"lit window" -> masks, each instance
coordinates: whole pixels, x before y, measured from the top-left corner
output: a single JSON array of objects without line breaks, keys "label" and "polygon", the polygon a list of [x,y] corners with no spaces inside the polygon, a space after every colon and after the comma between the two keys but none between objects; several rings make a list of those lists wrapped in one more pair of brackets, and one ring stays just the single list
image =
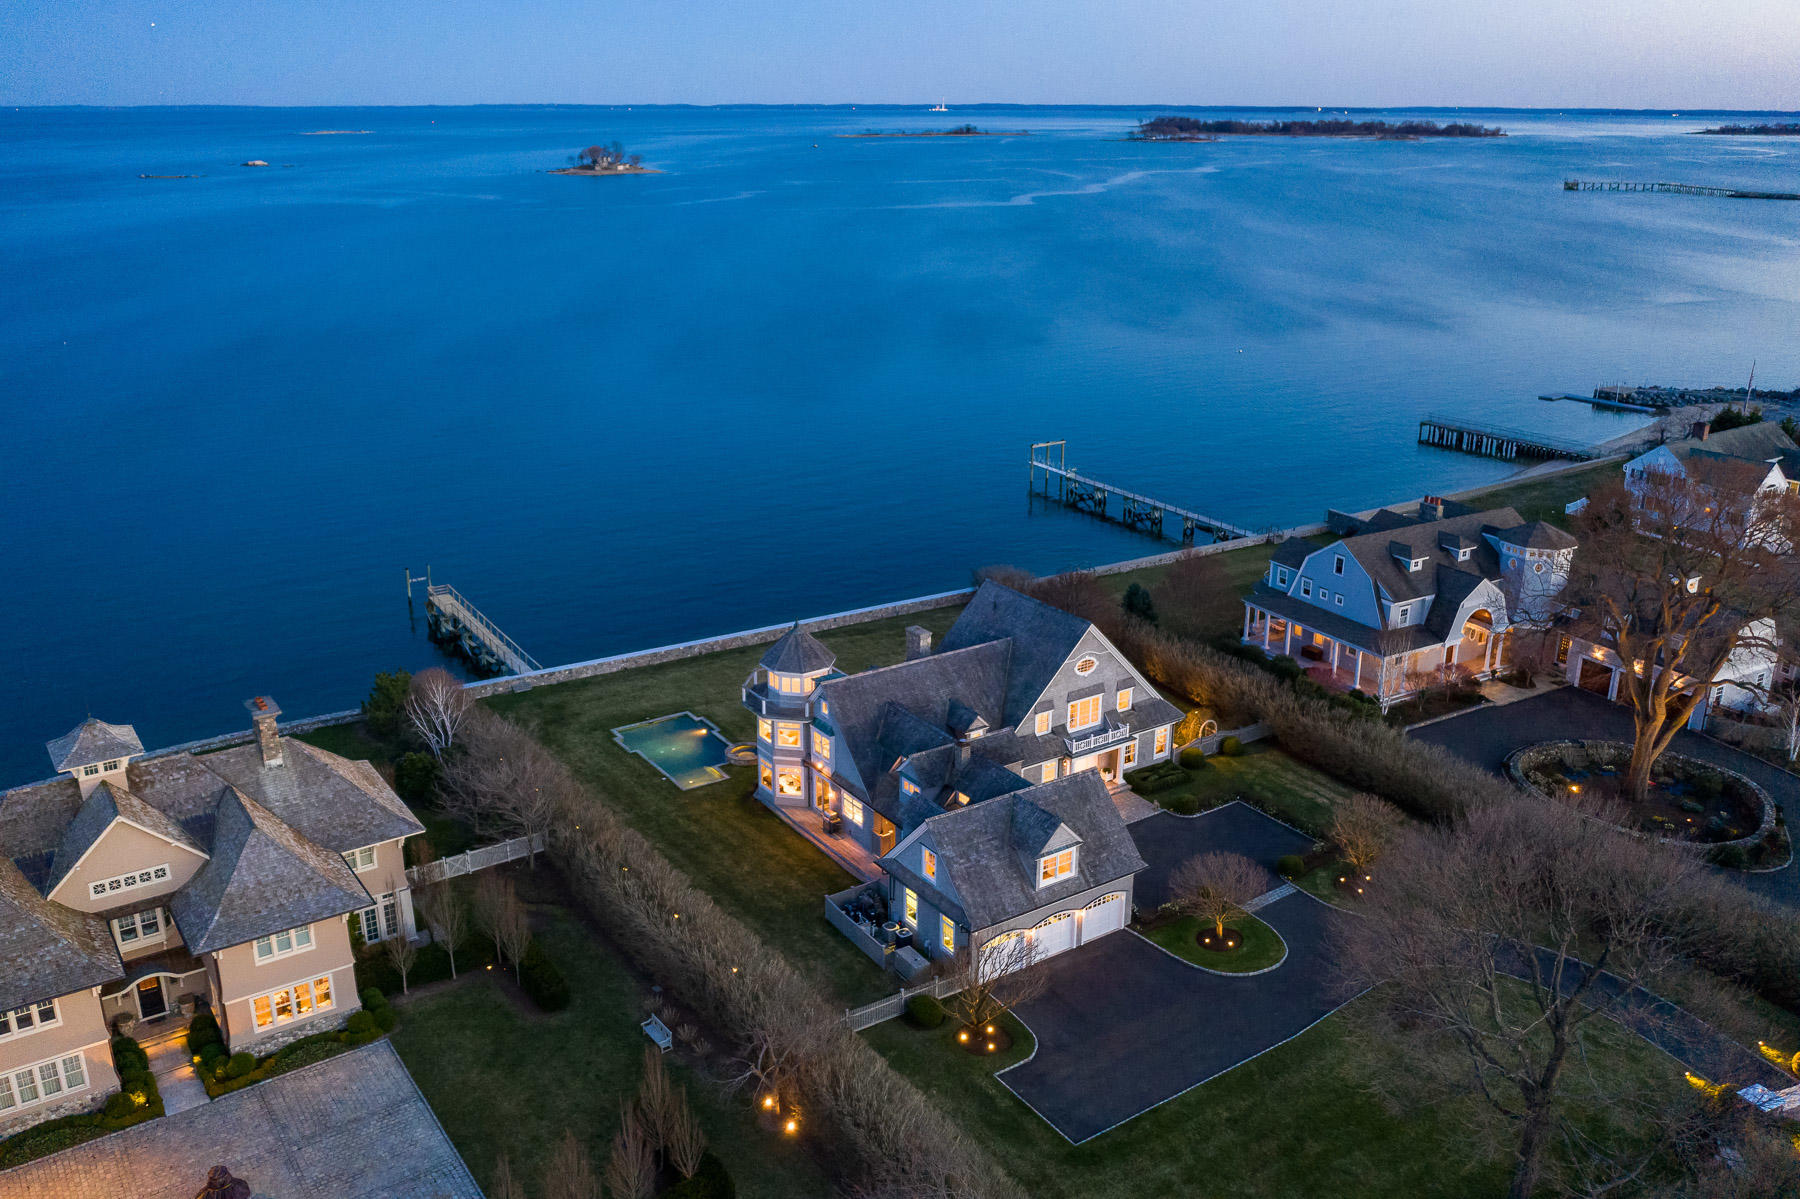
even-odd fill
[{"label": "lit window", "polygon": [[772,725],[770,721],[766,719],[758,719],[758,738],[766,743],[772,739]]},{"label": "lit window", "polygon": [[918,921],[918,895],[911,889],[907,887],[904,891],[904,918],[907,925],[916,928]]},{"label": "lit window", "polygon": [[801,743],[801,726],[789,723],[776,723],[776,745],[783,747],[799,747]]},{"label": "lit window", "polygon": [[303,981],[257,997],[252,1002],[253,1017],[256,1028],[260,1030],[331,1009],[333,1002],[330,976],[324,976],[308,981]]},{"label": "lit window", "polygon": [[829,760],[831,753],[831,744],[830,739],[818,730],[814,730],[812,734],[812,747],[814,756]]},{"label": "lit window", "polygon": [[776,791],[778,795],[789,796],[799,796],[803,794],[802,772],[798,767],[781,768],[776,773]]},{"label": "lit window", "polygon": [[1077,675],[1085,676],[1097,668],[1097,660],[1091,656],[1085,656],[1076,663],[1074,670]]},{"label": "lit window", "polygon": [[1035,721],[1035,731],[1037,735],[1042,736],[1048,735],[1051,730],[1052,713],[1048,711],[1037,714]]},{"label": "lit window", "polygon": [[1130,768],[1136,763],[1137,745],[1135,738],[1123,744],[1121,752],[1121,768]]},{"label": "lit window", "polygon": [[1052,883],[1073,873],[1074,869],[1075,853],[1073,849],[1067,849],[1040,859],[1040,887]]},{"label": "lit window", "polygon": [[762,760],[759,764],[759,776],[761,785],[764,790],[773,790],[773,773],[772,768],[768,762]]},{"label": "lit window", "polygon": [[903,778],[900,783],[900,787],[902,792],[908,795],[915,795],[919,793],[920,789],[918,785],[911,780]]},{"label": "lit window", "polygon": [[375,864],[376,852],[374,846],[366,846],[343,854],[344,862],[355,871],[360,873],[372,868]]},{"label": "lit window", "polygon": [[928,879],[935,880],[937,876],[937,858],[934,852],[929,849],[922,849],[923,874]]},{"label": "lit window", "polygon": [[1053,760],[1043,764],[1041,771],[1041,781],[1045,782],[1052,781],[1057,775],[1057,762]]},{"label": "lit window", "polygon": [[1169,738],[1169,730],[1166,726],[1155,731],[1153,756],[1160,758],[1168,752]]},{"label": "lit window", "polygon": [[955,952],[955,926],[948,916],[940,916],[940,943],[945,952]]},{"label": "lit window", "polygon": [[1101,718],[1100,705],[1100,696],[1094,696],[1071,702],[1068,706],[1068,727],[1071,732],[1097,724]]},{"label": "lit window", "polygon": [[302,926],[256,939],[254,943],[255,960],[260,963],[302,952],[312,947],[313,941],[310,926]]},{"label": "lit window", "polygon": [[864,822],[864,806],[860,800],[845,794],[842,798],[843,815],[855,825],[862,826]]},{"label": "lit window", "polygon": [[1131,708],[1133,697],[1133,688],[1128,687],[1119,689],[1116,702],[1117,710],[1121,712],[1127,711]]}]

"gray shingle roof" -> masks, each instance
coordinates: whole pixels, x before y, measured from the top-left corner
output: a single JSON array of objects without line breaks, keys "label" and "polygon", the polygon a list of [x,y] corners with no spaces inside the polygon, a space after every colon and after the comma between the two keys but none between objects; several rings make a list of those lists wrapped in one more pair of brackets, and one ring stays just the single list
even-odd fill
[{"label": "gray shingle roof", "polygon": [[[1525,524],[1512,508],[1503,508],[1458,516],[1439,521],[1425,521],[1344,538],[1336,547],[1352,555],[1390,599],[1407,602],[1433,593],[1439,581],[1435,566],[1444,565],[1489,577],[1498,575],[1498,556],[1484,540],[1471,559],[1462,563],[1440,546],[1441,537],[1482,534],[1488,527],[1512,529]],[[1397,559],[1399,553],[1424,562],[1420,570],[1408,572]]]},{"label": "gray shingle roof", "polygon": [[[885,869],[961,917],[977,932],[1100,885],[1117,882],[1146,867],[1097,771],[1084,771],[1048,782],[1030,786],[1006,796],[935,815],[924,823],[939,851],[939,866],[962,901],[959,905],[888,855],[880,861]],[[1058,826],[1066,826],[1080,841],[1075,876],[1038,890],[1034,855],[1048,844],[1060,848],[1066,840],[1053,840]]]},{"label": "gray shingle roof", "polygon": [[265,768],[258,745],[250,744],[195,759],[220,778],[236,786],[317,845],[337,853],[422,832],[423,827],[369,763],[349,760],[292,738],[282,738],[283,766]]},{"label": "gray shingle roof", "polygon": [[1321,548],[1323,544],[1306,537],[1293,537],[1285,540],[1279,544],[1271,555],[1271,561],[1278,565],[1296,568],[1312,553]]},{"label": "gray shingle roof", "polygon": [[217,805],[212,859],[170,900],[170,912],[190,951],[197,954],[248,942],[262,936],[362,909],[373,901],[339,855],[319,848],[235,787],[223,789]]},{"label": "gray shingle roof", "polygon": [[143,746],[133,727],[127,724],[110,724],[90,717],[70,732],[45,744],[56,771],[61,772],[82,766],[142,754]]},{"label": "gray shingle roof", "polygon": [[[1247,595],[1247,602],[1263,610],[1373,654],[1381,655],[1381,631],[1351,619],[1334,610],[1322,608],[1262,583],[1257,583]],[[1434,640],[1424,626],[1410,625],[1391,632],[1391,639],[1399,643],[1389,649],[1389,653],[1411,652],[1441,643],[1441,638]],[[1270,653],[1280,655],[1282,642],[1278,639],[1271,639]]]},{"label": "gray shingle roof", "polygon": [[122,818],[156,835],[205,855],[206,851],[189,832],[163,813],[122,787],[116,787],[109,781],[102,781],[93,790],[70,821],[56,850],[50,872],[46,880],[45,893],[53,890],[112,825],[115,819]]},{"label": "gray shingle roof", "polygon": [[1507,528],[1491,528],[1487,530],[1505,544],[1519,547],[1543,549],[1571,549],[1578,545],[1578,540],[1566,531],[1542,521],[1532,521],[1515,527]]},{"label": "gray shingle roof", "polygon": [[0,1010],[8,1010],[106,983],[122,977],[125,972],[105,920],[45,900],[10,861],[0,857],[0,998]]},{"label": "gray shingle roof", "polygon": [[835,655],[822,643],[801,628],[797,622],[792,628],[771,646],[758,662],[762,667],[785,674],[806,674],[830,668],[835,662]]},{"label": "gray shingle roof", "polygon": [[820,698],[829,708],[828,722],[846,741],[853,763],[865,786],[872,789],[898,756],[951,742],[944,730],[952,702],[959,702],[985,717],[991,725],[1003,724],[1002,714],[1012,642],[999,640],[934,654],[826,682],[819,689]]},{"label": "gray shingle roof", "polygon": [[1703,454],[1734,458],[1749,462],[1765,462],[1780,458],[1796,449],[1794,441],[1787,436],[1777,421],[1765,420],[1759,423],[1708,435],[1707,439],[1689,438],[1669,442],[1667,447],[1679,457],[1685,459],[1696,454]]},{"label": "gray shingle roof", "polygon": [[947,653],[983,643],[1010,640],[1013,647],[1006,680],[1002,710],[998,719],[989,719],[994,726],[1014,727],[1022,720],[1091,627],[1087,621],[994,582],[985,581],[944,637],[941,652]]}]

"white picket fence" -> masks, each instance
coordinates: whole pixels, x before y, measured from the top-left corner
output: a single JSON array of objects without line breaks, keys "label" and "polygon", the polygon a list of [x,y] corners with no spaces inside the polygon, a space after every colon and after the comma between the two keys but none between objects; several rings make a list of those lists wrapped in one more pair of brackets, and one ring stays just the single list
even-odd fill
[{"label": "white picket fence", "polygon": [[544,833],[532,837],[521,837],[471,850],[461,854],[407,869],[407,880],[414,886],[420,886],[472,873],[526,857],[533,852],[543,852],[546,844]]}]

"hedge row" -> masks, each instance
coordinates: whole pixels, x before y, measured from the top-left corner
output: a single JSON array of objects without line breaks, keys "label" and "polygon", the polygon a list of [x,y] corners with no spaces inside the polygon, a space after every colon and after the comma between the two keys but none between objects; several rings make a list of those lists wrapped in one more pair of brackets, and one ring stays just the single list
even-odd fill
[{"label": "hedge row", "polygon": [[844,1024],[841,1012],[779,954],[697,888],[647,841],[578,783],[563,764],[527,734],[484,707],[477,707],[463,733],[467,753],[509,755],[532,754],[548,779],[557,814],[549,836],[550,854],[567,878],[573,897],[639,967],[671,991],[746,1059],[760,1063],[759,1088],[771,1088],[801,1113],[813,1144],[847,1178],[896,1194],[939,1194],[967,1199],[1009,1199],[1020,1192],[944,1114]]},{"label": "hedge row", "polygon": [[0,1169],[7,1169],[164,1115],[164,1105],[145,1052],[136,1040],[123,1034],[112,1037],[111,1044],[115,1073],[120,1077],[120,1092],[110,1095],[100,1111],[72,1114],[40,1123],[0,1141]]},{"label": "hedge row", "polygon": [[342,1030],[324,1031],[301,1038],[259,1058],[249,1052],[229,1053],[215,1018],[208,1011],[195,1014],[186,1033],[189,1055],[201,1058],[195,1070],[212,1099],[264,1080],[320,1061],[372,1041],[394,1028],[398,1019],[381,990],[369,987],[361,989],[362,1009],[350,1014]]}]

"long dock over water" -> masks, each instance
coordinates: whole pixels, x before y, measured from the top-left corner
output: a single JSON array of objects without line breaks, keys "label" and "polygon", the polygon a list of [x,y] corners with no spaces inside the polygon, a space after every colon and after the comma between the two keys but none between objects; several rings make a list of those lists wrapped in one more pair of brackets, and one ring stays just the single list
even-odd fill
[{"label": "long dock over water", "polygon": [[1800,201],[1800,193],[1766,192],[1666,182],[1589,181],[1567,179],[1562,183],[1566,191],[1654,192],[1716,197]]},{"label": "long dock over water", "polygon": [[439,643],[452,643],[475,665],[491,674],[524,674],[541,669],[540,665],[474,605],[449,584],[428,584],[426,602],[429,633]]},{"label": "long dock over water", "polygon": [[[1217,542],[1259,537],[1253,530],[1189,510],[1081,474],[1066,465],[1066,440],[1032,444],[1030,448],[1029,490],[1100,517],[1158,536],[1175,536],[1174,521],[1180,520],[1179,541],[1191,545],[1202,532]],[[1108,508],[1113,496],[1120,501],[1116,516]]]},{"label": "long dock over water", "polygon": [[1427,416],[1419,422],[1419,443],[1511,461],[1520,457],[1585,461],[1600,457],[1598,450],[1592,445],[1530,433],[1501,426],[1438,416]]}]

